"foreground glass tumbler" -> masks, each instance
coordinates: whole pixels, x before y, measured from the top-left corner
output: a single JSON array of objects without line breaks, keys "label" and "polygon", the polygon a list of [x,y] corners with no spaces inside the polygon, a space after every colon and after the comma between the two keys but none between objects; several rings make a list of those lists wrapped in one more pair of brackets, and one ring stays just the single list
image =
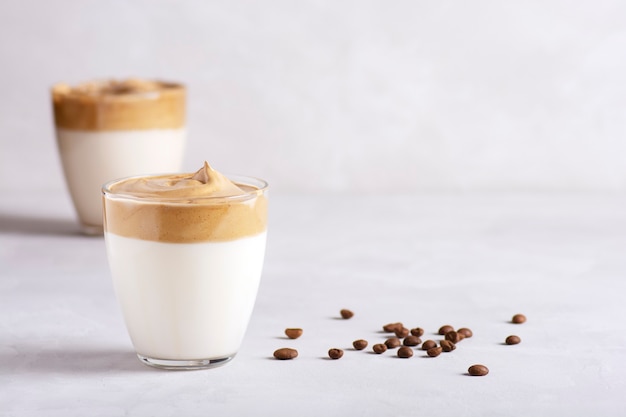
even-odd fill
[{"label": "foreground glass tumbler", "polygon": [[245,194],[227,197],[178,197],[174,198],[140,197],[112,192],[111,187],[121,180],[110,182],[103,187],[104,231],[108,259],[116,295],[120,304],[129,334],[139,359],[145,364],[164,369],[198,369],[215,367],[232,360],[240,348],[255,302],[264,260],[267,223],[267,183],[263,180],[240,176],[229,176],[230,180],[245,190]]}]

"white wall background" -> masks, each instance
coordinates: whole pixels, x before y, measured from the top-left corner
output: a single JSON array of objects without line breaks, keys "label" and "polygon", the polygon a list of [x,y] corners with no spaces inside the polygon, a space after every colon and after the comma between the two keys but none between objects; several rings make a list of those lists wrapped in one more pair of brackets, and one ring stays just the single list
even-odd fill
[{"label": "white wall background", "polygon": [[94,78],[138,76],[179,80],[189,85],[189,142],[184,168],[194,170],[205,158],[222,171],[267,177],[275,189],[286,191],[328,190],[337,191],[504,190],[595,190],[626,191],[626,2],[617,0],[431,1],[398,0],[378,1],[307,0],[225,1],[164,1],[1,0],[0,9],[0,190],[21,187],[65,189],[53,134],[48,88],[57,81],[76,82]]}]

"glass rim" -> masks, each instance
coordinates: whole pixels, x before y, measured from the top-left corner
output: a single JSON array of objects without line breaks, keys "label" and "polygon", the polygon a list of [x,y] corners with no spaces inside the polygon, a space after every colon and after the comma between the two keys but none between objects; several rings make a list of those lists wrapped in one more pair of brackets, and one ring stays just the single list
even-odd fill
[{"label": "glass rim", "polygon": [[124,192],[117,192],[110,190],[113,185],[120,182],[134,179],[155,177],[173,175],[180,175],[180,172],[171,172],[169,173],[136,175],[123,177],[108,181],[102,185],[101,191],[103,196],[107,198],[118,198],[148,203],[187,204],[191,204],[197,202],[204,202],[207,204],[215,204],[244,201],[250,200],[266,193],[270,186],[267,181],[257,177],[237,174],[222,174],[228,179],[234,183],[254,187],[252,191],[246,191],[242,194],[227,196],[207,196],[187,197],[183,196],[173,197],[145,196]]},{"label": "glass rim", "polygon": [[157,78],[137,78],[138,80],[152,82],[158,85],[160,89],[145,91],[136,91],[124,92],[123,94],[107,92],[108,93],[89,94],[76,91],[76,89],[87,84],[104,84],[113,81],[126,81],[132,78],[116,80],[101,78],[75,83],[57,82],[53,83],[49,88],[52,95],[69,99],[73,98],[78,99],[88,97],[94,100],[112,100],[125,101],[123,100],[142,98],[153,99],[156,94],[186,93],[188,87],[183,82],[173,81]]}]

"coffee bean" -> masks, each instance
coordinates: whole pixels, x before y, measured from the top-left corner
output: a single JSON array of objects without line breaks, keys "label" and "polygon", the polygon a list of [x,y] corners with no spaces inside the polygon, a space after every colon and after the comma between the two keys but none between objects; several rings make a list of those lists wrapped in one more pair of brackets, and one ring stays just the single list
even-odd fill
[{"label": "coffee bean", "polygon": [[520,343],[521,342],[521,338],[515,335],[511,335],[506,338],[505,343],[508,345],[515,345]]},{"label": "coffee bean", "polygon": [[422,350],[426,350],[426,351],[432,348],[437,346],[437,343],[433,340],[426,340],[422,345]]},{"label": "coffee bean", "polygon": [[438,332],[439,335],[444,335],[449,332],[452,331],[454,331],[454,329],[452,326],[448,325],[445,325],[439,328]]},{"label": "coffee bean", "polygon": [[478,364],[476,364],[469,367],[468,370],[469,375],[474,376],[484,376],[488,374],[489,372],[488,368],[486,366]]},{"label": "coffee bean", "polygon": [[435,347],[433,347],[427,350],[427,355],[430,357],[436,357],[440,355],[442,351],[442,348],[437,346]]},{"label": "coffee bean", "polygon": [[331,348],[328,352],[329,357],[332,359],[338,359],[342,357],[343,355],[343,350],[341,349],[335,348]]},{"label": "coffee bean", "polygon": [[401,344],[401,343],[400,339],[396,337],[394,337],[387,339],[384,343],[387,347],[387,348],[391,349],[399,347]]},{"label": "coffee bean", "polygon": [[398,348],[397,356],[401,358],[409,358],[413,356],[413,352],[411,348],[406,346],[405,346]]},{"label": "coffee bean", "polygon": [[411,335],[418,337],[419,337],[423,336],[424,332],[424,329],[418,327],[410,330]]},{"label": "coffee bean", "polygon": [[397,327],[394,332],[397,338],[403,338],[409,335],[409,329],[405,327]]},{"label": "coffee bean", "polygon": [[526,318],[525,315],[521,314],[515,314],[512,318],[512,323],[519,324],[526,322]]},{"label": "coffee bean", "polygon": [[368,344],[369,343],[365,340],[361,339],[357,340],[356,339],[353,343],[353,347],[357,350],[362,350],[366,348]]},{"label": "coffee bean", "polygon": [[445,334],[445,339],[450,341],[455,344],[462,340],[464,336],[462,336],[462,334],[455,331],[450,331]]},{"label": "coffee bean", "polygon": [[288,328],[286,329],[285,330],[285,334],[291,339],[296,339],[300,337],[302,335],[303,331],[301,328]]},{"label": "coffee bean", "polygon": [[416,336],[411,335],[404,338],[403,343],[404,346],[416,346],[420,344],[421,343],[421,339],[420,338]]},{"label": "coffee bean", "polygon": [[298,352],[296,349],[288,348],[283,348],[276,350],[273,355],[276,359],[283,360],[288,360],[296,358],[298,356]]},{"label": "coffee bean", "polygon": [[350,310],[346,309],[342,309],[340,312],[342,318],[345,319],[349,319],[354,316],[354,313]]},{"label": "coffee bean", "polygon": [[452,342],[448,340],[442,340],[440,343],[441,349],[442,347],[443,352],[450,352],[456,349],[456,345]]},{"label": "coffee bean", "polygon": [[395,323],[389,323],[383,326],[383,330],[386,332],[395,332],[397,328],[400,328],[404,327],[402,323],[401,322],[397,322]]},{"label": "coffee bean", "polygon": [[468,328],[461,328],[457,330],[457,333],[463,334],[464,338],[470,338],[473,336],[473,332]]},{"label": "coffee bean", "polygon": [[373,346],[373,350],[376,354],[380,354],[384,353],[387,349],[387,346],[384,344],[376,344],[374,345]]}]

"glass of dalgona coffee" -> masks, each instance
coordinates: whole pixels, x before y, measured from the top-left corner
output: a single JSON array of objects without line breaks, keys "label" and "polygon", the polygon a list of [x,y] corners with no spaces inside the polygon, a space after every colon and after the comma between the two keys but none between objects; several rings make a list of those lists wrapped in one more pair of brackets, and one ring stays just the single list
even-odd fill
[{"label": "glass of dalgona coffee", "polygon": [[178,172],[182,164],[186,139],[186,88],[178,83],[137,79],[129,79],[121,81],[112,80],[87,82],[72,86],[60,83],[53,86],[51,91],[58,149],[67,185],[83,232],[87,234],[102,234],[101,186],[112,179],[152,172]]},{"label": "glass of dalgona coffee", "polygon": [[110,182],[103,187],[104,233],[109,264],[116,294],[121,307],[129,334],[139,359],[147,365],[167,369],[189,369],[208,368],[223,364],[234,358],[240,347],[254,306],[263,266],[266,243],[268,184],[261,179],[239,176],[223,176],[206,164],[195,173],[132,177]]}]

